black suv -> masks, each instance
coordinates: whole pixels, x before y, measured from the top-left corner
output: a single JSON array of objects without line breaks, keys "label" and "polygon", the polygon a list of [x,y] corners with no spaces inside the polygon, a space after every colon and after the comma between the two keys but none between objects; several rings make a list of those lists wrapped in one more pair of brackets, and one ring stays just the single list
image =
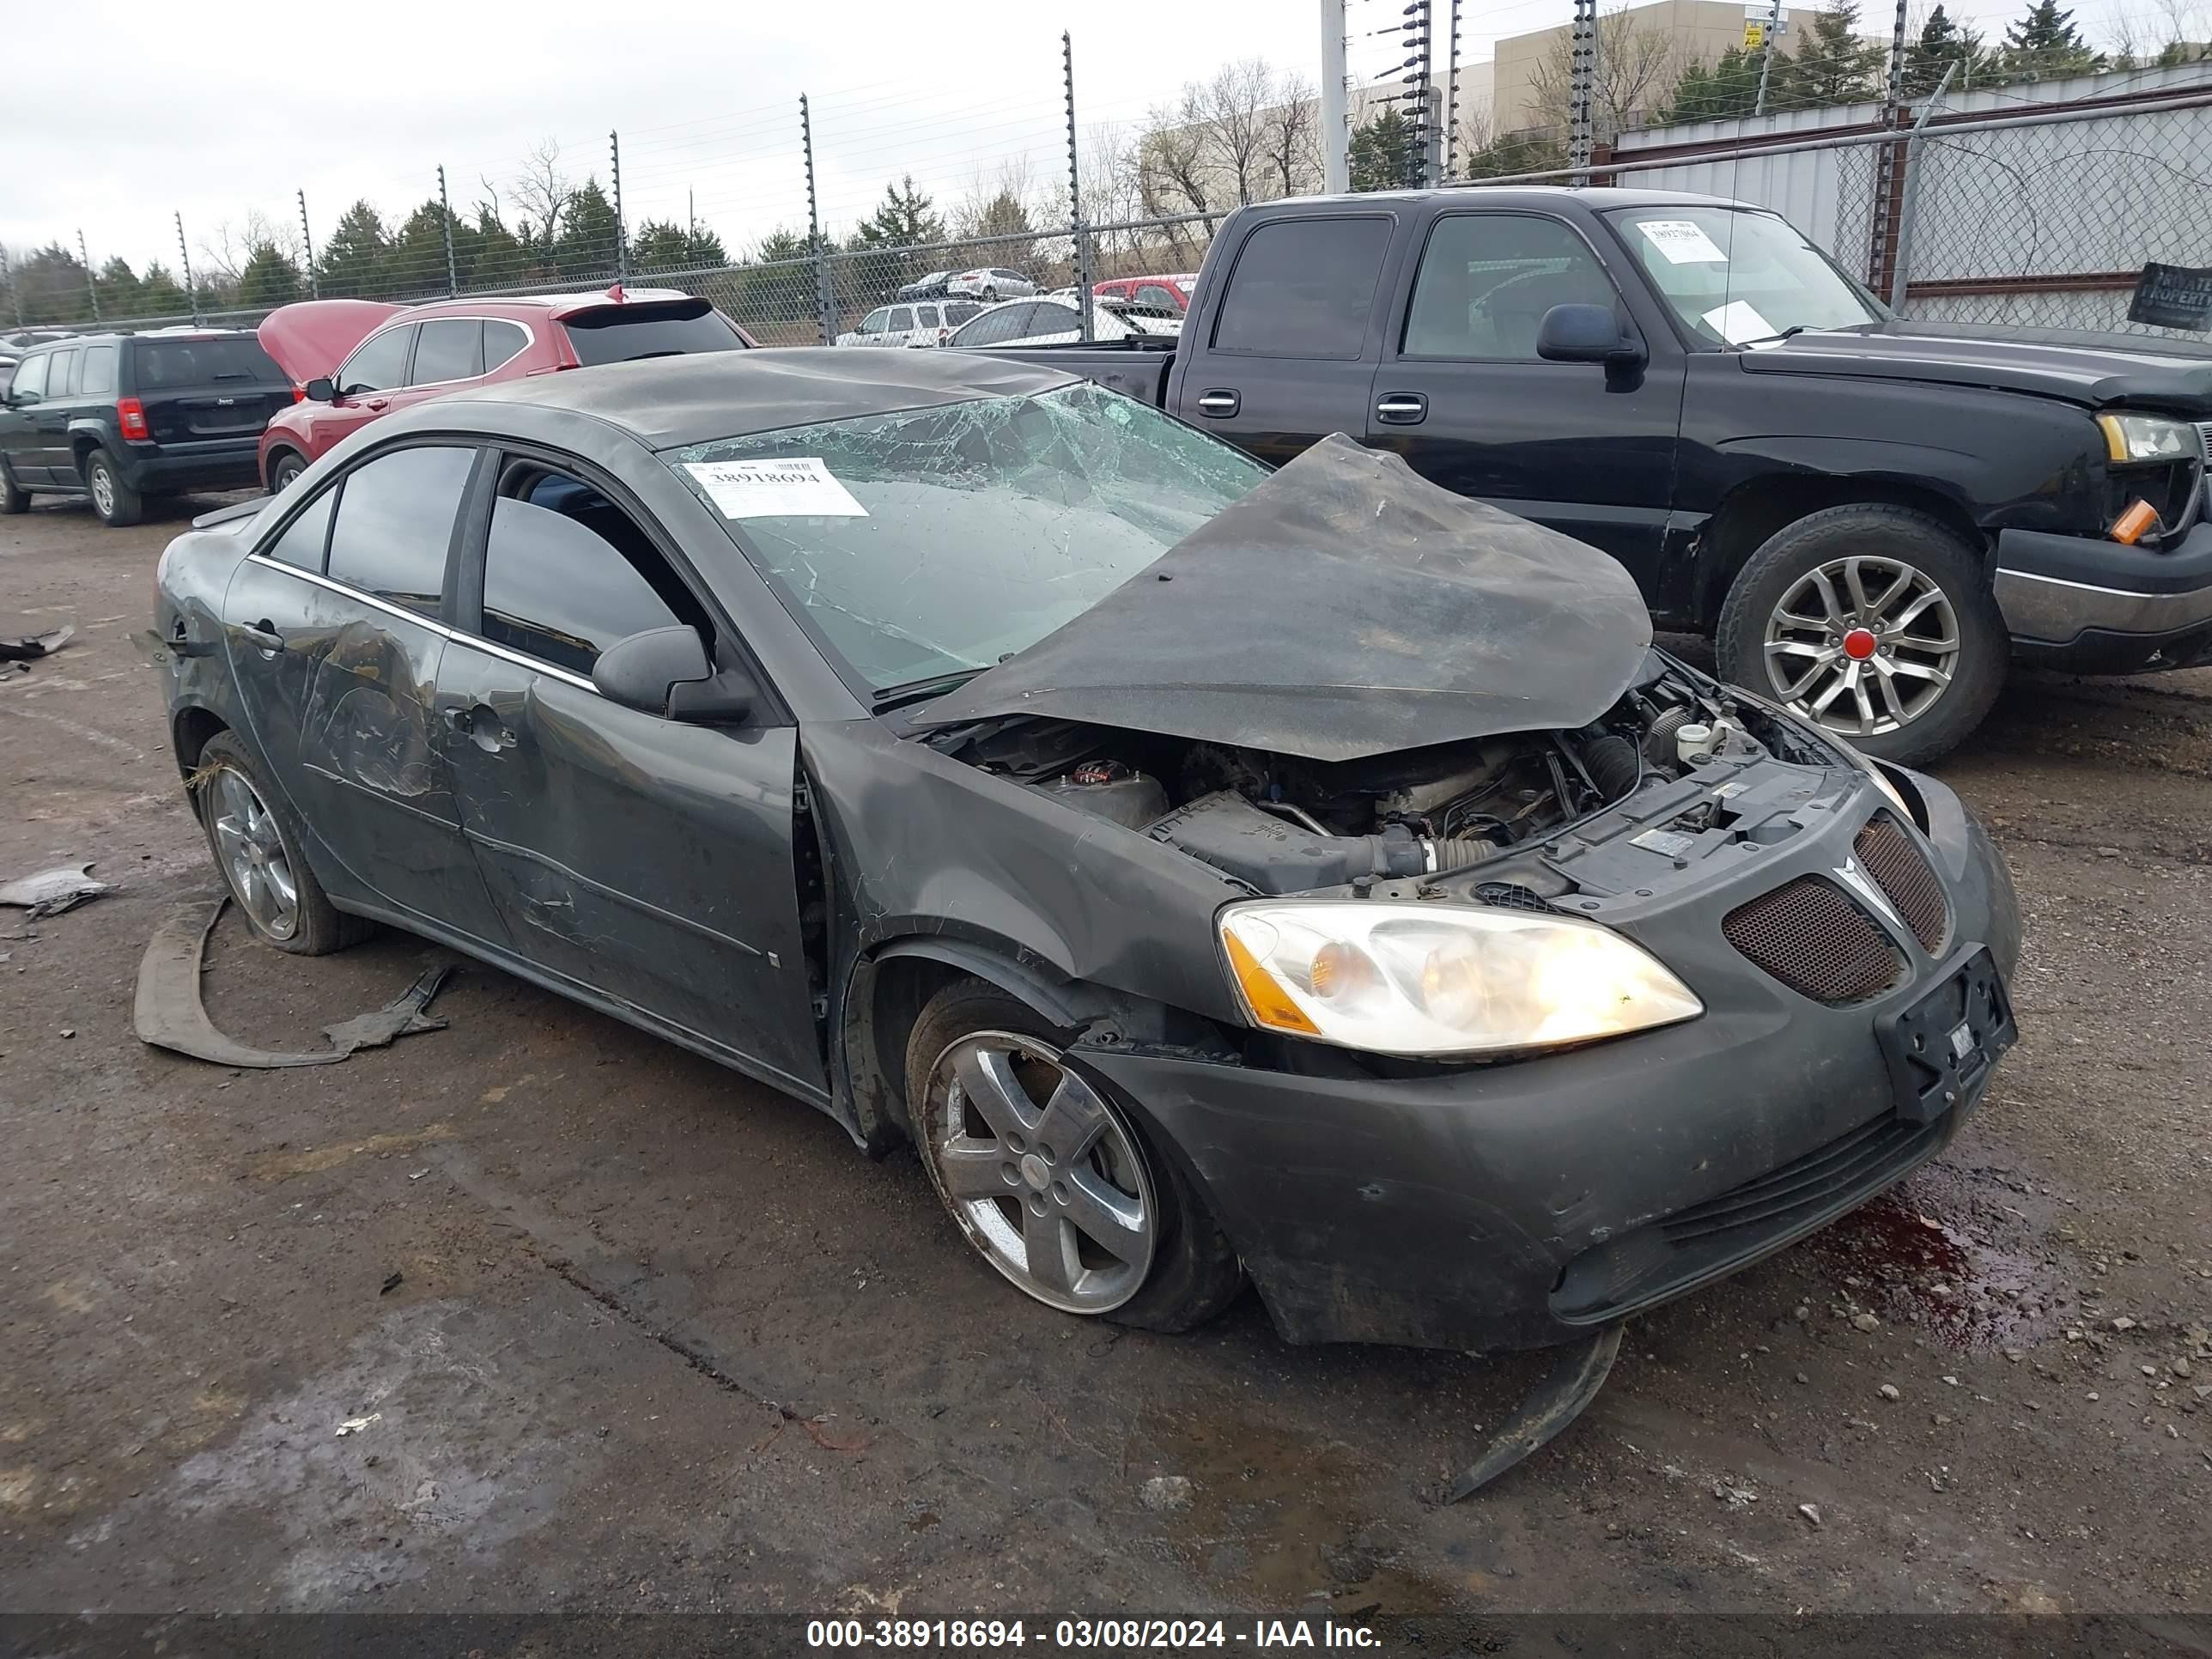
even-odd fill
[{"label": "black suv", "polygon": [[23,513],[34,494],[88,495],[101,520],[113,526],[136,523],[147,495],[258,486],[258,441],[270,417],[294,400],[294,386],[248,331],[173,330],[138,335],[92,334],[33,344],[24,350],[0,401],[0,513]]}]

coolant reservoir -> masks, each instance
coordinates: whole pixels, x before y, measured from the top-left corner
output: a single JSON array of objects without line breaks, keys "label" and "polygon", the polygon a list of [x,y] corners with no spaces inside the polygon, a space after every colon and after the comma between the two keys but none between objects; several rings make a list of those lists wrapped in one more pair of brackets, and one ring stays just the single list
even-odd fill
[{"label": "coolant reservoir", "polygon": [[1720,734],[1714,726],[1697,722],[1688,722],[1679,726],[1675,732],[1676,752],[1679,760],[1685,765],[1695,764],[1712,754],[1718,744]]}]

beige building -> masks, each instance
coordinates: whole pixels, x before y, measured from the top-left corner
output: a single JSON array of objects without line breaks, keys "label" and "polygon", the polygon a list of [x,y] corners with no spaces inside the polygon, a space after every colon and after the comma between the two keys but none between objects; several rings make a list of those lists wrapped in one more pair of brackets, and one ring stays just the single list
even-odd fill
[{"label": "beige building", "polygon": [[[1745,44],[1746,9],[1743,0],[1653,0],[1649,3],[1605,13],[1601,19],[1600,95],[1612,90],[1618,116],[1629,119],[1651,113],[1638,100],[1666,96],[1683,70],[1696,63],[1711,64],[1729,46]],[[1565,25],[1499,40],[1495,46],[1491,103],[1493,133],[1500,136],[1548,125],[1542,96],[1547,79],[1563,76],[1571,39],[1571,25]],[[1781,44],[1787,48],[1790,38],[1785,30]]]}]

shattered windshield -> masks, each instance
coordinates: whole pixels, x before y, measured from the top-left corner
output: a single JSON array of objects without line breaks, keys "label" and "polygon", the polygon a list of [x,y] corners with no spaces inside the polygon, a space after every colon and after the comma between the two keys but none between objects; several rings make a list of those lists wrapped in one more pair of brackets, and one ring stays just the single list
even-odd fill
[{"label": "shattered windshield", "polygon": [[1151,407],[1085,382],[1034,397],[992,398],[780,430],[683,447],[663,455],[859,682],[877,693],[996,665],[1076,617],[1254,486],[1266,470],[1238,451],[1175,422]]}]

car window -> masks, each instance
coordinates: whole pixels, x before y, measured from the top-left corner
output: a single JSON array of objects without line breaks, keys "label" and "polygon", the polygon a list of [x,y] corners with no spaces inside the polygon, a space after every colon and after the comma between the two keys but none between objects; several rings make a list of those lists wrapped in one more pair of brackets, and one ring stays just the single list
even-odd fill
[{"label": "car window", "polygon": [[[1082,382],[1032,397],[986,398],[738,437],[671,451],[661,458],[722,521],[737,544],[857,679],[880,690],[937,674],[989,665],[1035,643],[1144,568],[1267,476],[1265,469],[1240,451],[1133,400]],[[722,462],[787,460],[814,477],[787,508],[750,491],[732,495]]]},{"label": "car window", "polygon": [[370,338],[348,360],[336,377],[337,391],[342,395],[398,388],[404,384],[408,349],[416,329],[415,325],[390,329]]},{"label": "car window", "polygon": [[323,490],[265,550],[265,556],[285,564],[312,572],[323,571],[327,534],[338,492],[335,488]]},{"label": "car window", "polygon": [[4,396],[10,389],[16,364],[15,360],[0,358],[0,396]]},{"label": "car window", "polygon": [[49,358],[48,354],[33,354],[21,360],[11,385],[11,391],[18,397],[43,398]]},{"label": "car window", "polygon": [[887,332],[904,332],[911,331],[914,326],[914,313],[910,307],[892,307]]},{"label": "car window", "polygon": [[590,484],[563,473],[536,471],[522,478],[520,492],[495,499],[486,551],[482,633],[495,643],[582,675],[589,675],[599,655],[611,645],[635,633],[689,623],[700,627],[704,615],[635,522]]},{"label": "car window", "polygon": [[1071,307],[1054,302],[1038,302],[1031,307],[1024,327],[1024,333],[1030,336],[1080,331],[1080,314]]},{"label": "car window", "polygon": [[972,347],[997,343],[1015,337],[1015,328],[1029,307],[1023,304],[1003,306],[985,311],[960,329],[951,342],[956,346]]},{"label": "car window", "polygon": [[1884,319],[1891,313],[1868,290],[1786,221],[1769,212],[1696,204],[1609,213],[1614,230],[1686,330],[1707,345],[1746,346],[1774,342],[1788,330],[1860,329]]},{"label": "car window", "polygon": [[1170,289],[1157,284],[1146,284],[1139,286],[1135,291],[1135,302],[1140,306],[1156,307],[1164,311],[1179,312],[1181,308],[1177,295]]},{"label": "car window", "polygon": [[957,325],[965,323],[981,313],[983,308],[981,304],[972,301],[950,301],[944,306],[944,319],[948,325]]},{"label": "car window", "polygon": [[478,319],[442,319],[428,320],[422,324],[409,380],[410,385],[422,386],[476,377],[483,372],[483,325]]},{"label": "car window", "polygon": [[1219,309],[1212,344],[1218,350],[1308,359],[1357,359],[1361,353],[1379,272],[1390,238],[1391,221],[1378,217],[1279,221],[1261,225],[1243,241]]},{"label": "car window", "polygon": [[697,299],[611,305],[568,316],[561,322],[580,365],[589,366],[651,357],[744,349],[744,342],[707,301]]},{"label": "car window", "polygon": [[48,402],[75,396],[76,391],[76,368],[80,353],[76,349],[55,351],[48,374],[46,392]]},{"label": "car window", "polygon": [[180,386],[201,386],[229,382],[256,382],[270,385],[289,385],[288,379],[252,337],[233,336],[191,339],[140,339],[133,342],[131,371],[135,386],[141,391]]},{"label": "car window", "polygon": [[1615,307],[1619,295],[1583,237],[1560,221],[1524,214],[1472,214],[1446,216],[1437,221],[1423,253],[1402,336],[1406,356],[1539,362],[1535,343],[1542,316],[1553,305],[1572,303]]},{"label": "car window", "polygon": [[112,344],[91,347],[86,349],[80,374],[81,395],[88,396],[112,394],[115,391],[117,348]]},{"label": "car window", "polygon": [[939,324],[939,309],[935,304],[921,304],[914,307],[916,327],[923,329],[936,328]]},{"label": "car window", "polygon": [[867,314],[860,324],[857,331],[865,334],[874,334],[884,331],[889,314],[888,307],[879,307]]},{"label": "car window", "polygon": [[529,335],[523,326],[514,322],[497,319],[487,319],[483,325],[483,365],[484,372],[489,373],[497,369],[525,349],[530,343]]},{"label": "car window", "polygon": [[344,477],[330,540],[328,573],[331,577],[422,614],[435,615],[441,605],[448,546],[476,450],[464,447],[429,447],[392,451],[368,462]]}]

